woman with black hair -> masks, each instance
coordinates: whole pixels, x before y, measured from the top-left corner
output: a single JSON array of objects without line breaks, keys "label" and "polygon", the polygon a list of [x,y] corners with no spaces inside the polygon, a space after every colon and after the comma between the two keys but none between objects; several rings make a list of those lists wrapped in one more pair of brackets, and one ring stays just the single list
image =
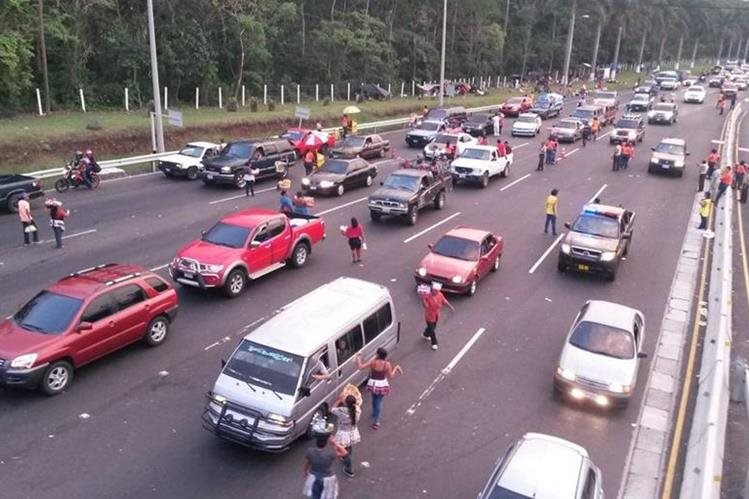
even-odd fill
[{"label": "woman with black hair", "polygon": [[371,392],[372,396],[372,428],[376,430],[380,427],[380,418],[384,397],[390,393],[390,387],[389,380],[398,374],[403,372],[399,365],[393,367],[391,363],[387,360],[388,353],[385,348],[381,347],[377,349],[375,357],[367,361],[363,361],[361,352],[358,353],[356,359],[358,370],[370,369],[370,375],[367,385],[367,390]]},{"label": "woman with black hair", "polygon": [[349,477],[354,477],[352,458],[352,449],[353,445],[357,444],[361,441],[360,433],[357,427],[361,414],[361,408],[357,403],[357,398],[353,395],[343,391],[335,403],[330,412],[337,418],[337,428],[333,440],[339,445],[346,449],[347,453],[343,458],[343,471]]}]

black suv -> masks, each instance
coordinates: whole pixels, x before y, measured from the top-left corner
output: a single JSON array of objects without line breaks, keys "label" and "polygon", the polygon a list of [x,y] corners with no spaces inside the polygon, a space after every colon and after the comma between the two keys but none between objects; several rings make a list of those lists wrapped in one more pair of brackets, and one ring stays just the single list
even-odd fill
[{"label": "black suv", "polygon": [[208,160],[205,164],[205,170],[201,173],[203,182],[207,185],[219,183],[232,185],[238,188],[243,188],[245,183],[243,176],[244,169],[248,164],[260,172],[255,176],[259,179],[270,177],[282,179],[288,175],[288,168],[296,161],[297,157],[292,145],[286,139],[271,138],[267,139],[254,139],[234,141],[227,144],[219,155]]},{"label": "black suv", "polygon": [[28,193],[31,199],[45,195],[42,189],[42,182],[34,177],[18,174],[9,174],[5,175],[0,175],[0,206],[15,214],[18,210],[18,203],[24,192]]}]

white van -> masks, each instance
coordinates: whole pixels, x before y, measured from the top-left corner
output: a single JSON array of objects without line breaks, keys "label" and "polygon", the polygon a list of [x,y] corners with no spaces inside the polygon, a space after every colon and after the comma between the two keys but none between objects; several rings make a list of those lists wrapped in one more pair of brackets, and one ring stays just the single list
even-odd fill
[{"label": "white van", "polygon": [[[208,402],[202,416],[203,427],[218,436],[246,446],[269,451],[283,451],[297,438],[308,433],[311,420],[316,413],[324,414],[346,384],[361,385],[369,374],[356,368],[356,354],[361,352],[366,360],[371,358],[379,346],[390,350],[399,342],[400,328],[389,290],[384,286],[353,278],[341,277],[314,290],[282,308],[277,314],[245,336],[224,365],[208,397]],[[321,374],[321,365],[331,375],[325,380],[315,379],[312,374]]]}]

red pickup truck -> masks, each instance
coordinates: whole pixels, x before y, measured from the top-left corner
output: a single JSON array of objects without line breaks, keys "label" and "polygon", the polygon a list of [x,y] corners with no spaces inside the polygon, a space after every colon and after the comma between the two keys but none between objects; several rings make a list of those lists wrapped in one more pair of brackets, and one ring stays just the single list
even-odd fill
[{"label": "red pickup truck", "polygon": [[169,267],[169,272],[173,280],[181,284],[203,289],[220,287],[229,298],[237,297],[244,289],[248,282],[289,264],[297,268],[305,265],[313,245],[325,239],[325,224],[321,218],[311,215],[294,214],[290,216],[270,210],[253,208],[233,213],[216,223],[210,230],[203,232],[201,239],[190,243],[179,250]]}]

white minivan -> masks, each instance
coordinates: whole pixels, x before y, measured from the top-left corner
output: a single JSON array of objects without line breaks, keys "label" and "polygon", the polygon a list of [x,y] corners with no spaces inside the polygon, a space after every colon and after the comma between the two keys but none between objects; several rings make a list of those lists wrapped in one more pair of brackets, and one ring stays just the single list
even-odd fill
[{"label": "white minivan", "polygon": [[[268,451],[283,451],[300,436],[307,434],[315,414],[324,415],[341,390],[349,383],[359,386],[369,374],[357,369],[356,356],[360,351],[367,360],[381,347],[391,350],[399,341],[400,329],[390,292],[385,286],[353,278],[341,277],[312,291],[282,308],[278,313],[244,337],[224,365],[211,391],[207,394],[208,402],[202,416],[203,427],[218,436],[246,446]],[[330,374],[324,380],[312,376],[324,371]]]}]

